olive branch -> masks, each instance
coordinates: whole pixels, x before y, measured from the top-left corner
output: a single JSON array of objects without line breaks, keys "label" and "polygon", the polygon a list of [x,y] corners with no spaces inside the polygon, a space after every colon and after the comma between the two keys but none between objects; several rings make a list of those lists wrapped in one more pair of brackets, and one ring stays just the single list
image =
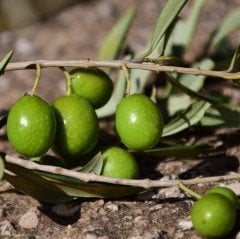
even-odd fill
[{"label": "olive branch", "polygon": [[224,79],[229,80],[236,80],[240,79],[240,72],[233,73],[226,71],[205,70],[198,67],[186,67],[166,65],[156,63],[148,62],[144,62],[144,59],[140,62],[125,60],[113,60],[107,61],[84,59],[86,60],[72,60],[64,61],[66,60],[61,61],[61,60],[57,61],[49,60],[36,60],[32,61],[18,62],[10,63],[6,66],[5,71],[21,70],[32,69],[36,69],[36,66],[40,66],[41,68],[58,67],[81,67],[85,68],[92,67],[104,67],[116,69],[121,69],[125,67],[129,69],[135,69],[152,71],[157,72],[165,72],[176,73],[189,74],[197,76],[201,75],[211,77],[215,77]]},{"label": "olive branch", "polygon": [[[4,160],[8,163],[14,164],[25,168],[30,170],[34,170],[42,172],[55,174],[63,176],[72,177],[70,178],[78,179],[84,182],[91,182],[106,183],[111,184],[128,186],[146,188],[144,189],[157,188],[165,188],[169,187],[178,186],[181,184],[187,185],[191,185],[203,183],[213,183],[225,181],[230,180],[236,180],[240,179],[240,173],[234,173],[230,175],[214,176],[183,180],[170,180],[172,179],[166,180],[159,179],[157,180],[152,180],[147,178],[143,179],[130,179],[112,178],[94,174],[95,173],[85,173],[69,170],[59,167],[46,165],[42,165],[26,160],[16,157],[10,155],[6,155]],[[11,174],[13,173],[5,169],[5,174]]]}]

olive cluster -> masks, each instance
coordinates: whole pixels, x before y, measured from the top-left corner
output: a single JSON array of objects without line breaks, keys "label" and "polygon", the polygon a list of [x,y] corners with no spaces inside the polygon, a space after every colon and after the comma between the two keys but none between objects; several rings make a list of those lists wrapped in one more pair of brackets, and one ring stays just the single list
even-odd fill
[{"label": "olive cluster", "polygon": [[[97,116],[95,110],[105,105],[110,98],[113,90],[113,83],[109,76],[103,71],[97,68],[76,68],[70,72],[70,89],[69,94],[57,98],[51,106],[41,98],[35,95],[24,95],[17,100],[10,110],[7,122],[7,133],[9,141],[13,148],[22,155],[29,158],[38,157],[44,155],[50,148],[62,159],[67,163],[80,158],[93,150],[99,139],[99,121]],[[133,94],[123,98],[116,110],[116,130],[123,144],[128,148],[134,150],[145,150],[154,147],[159,141],[162,134],[163,126],[163,122],[161,112],[152,100],[143,94]],[[102,172],[104,176],[127,178],[138,178],[138,166],[136,161],[130,153],[122,148],[113,146],[102,149],[102,153],[104,162]]]},{"label": "olive cluster", "polygon": [[222,238],[229,234],[235,225],[237,208],[239,210],[239,202],[237,197],[235,193],[231,189],[224,187],[217,186],[212,188],[196,202],[193,206],[191,210],[191,218],[194,228],[198,234],[206,238]]}]

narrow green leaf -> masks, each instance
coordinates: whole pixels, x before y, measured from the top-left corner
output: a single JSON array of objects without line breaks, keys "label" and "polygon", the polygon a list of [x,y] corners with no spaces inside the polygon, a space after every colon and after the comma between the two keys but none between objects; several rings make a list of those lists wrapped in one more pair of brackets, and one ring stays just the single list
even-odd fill
[{"label": "narrow green leaf", "polygon": [[184,6],[187,2],[187,0],[168,0],[166,4],[161,12],[156,25],[154,31],[151,42],[151,45],[149,49],[143,56],[144,57],[152,53],[152,52],[157,46],[162,38],[166,32],[178,15]]},{"label": "narrow green leaf", "polygon": [[185,110],[192,102],[193,104],[193,99],[188,95],[181,92],[182,93],[171,93],[168,97],[166,103],[168,115],[171,117],[175,115],[175,114],[180,112],[181,111]]},{"label": "narrow green leaf", "polygon": [[178,159],[189,158],[197,158],[202,151],[208,148],[208,146],[204,144],[200,144],[198,145],[178,145],[163,147],[156,148],[142,152],[143,153],[149,156],[154,158],[165,157],[173,157]]},{"label": "narrow green leaf", "polygon": [[205,101],[199,100],[197,100],[188,107],[181,115],[170,122],[164,126],[163,133],[163,137],[169,136],[180,132],[186,129],[199,122],[203,117],[205,112],[211,105],[210,103]]},{"label": "narrow green leaf", "polygon": [[81,182],[82,183],[67,182],[57,180],[52,182],[63,190],[69,195],[76,197],[95,198],[120,198],[128,196],[132,196],[140,193],[146,191],[144,188],[119,185],[113,184],[89,183]]},{"label": "narrow green leaf", "polygon": [[240,27],[240,20],[239,22],[240,16],[240,8],[237,8],[234,10],[228,15],[226,17],[221,23],[218,27],[213,36],[211,40],[210,38],[209,49],[210,53],[211,52],[215,50],[218,46],[222,40],[229,36],[229,34],[235,30]]},{"label": "narrow green leaf", "polygon": [[212,107],[207,110],[204,116],[201,120],[200,122],[202,126],[220,126],[239,127],[240,125],[240,120],[239,122],[240,116],[240,107],[238,106],[221,107],[220,105],[212,105]]},{"label": "narrow green leaf", "polygon": [[3,74],[5,69],[11,58],[13,54],[13,51],[11,51],[7,54],[6,55],[1,61],[0,64],[0,75],[2,75]]},{"label": "narrow green leaf", "polygon": [[111,97],[107,104],[102,107],[101,108],[96,110],[97,116],[100,118],[106,117],[110,116],[114,114],[116,110],[116,108],[118,104],[124,96],[126,89],[126,81],[125,76],[121,70],[119,72],[119,77],[114,87],[114,89]]},{"label": "narrow green leaf", "polygon": [[68,165],[67,164],[63,159],[50,155],[46,154],[47,155],[43,155],[39,157],[35,157],[30,159],[30,161],[36,162],[36,163],[44,165],[49,165],[56,166],[60,167],[67,168]]},{"label": "narrow green leaf", "polygon": [[227,72],[238,72],[240,69],[240,46],[239,44],[232,58],[229,68],[228,67]]},{"label": "narrow green leaf", "polygon": [[[198,91],[197,92],[203,87],[206,76],[200,75],[196,78],[196,76],[184,74],[182,74],[179,78],[179,82],[183,85],[189,88],[194,91]],[[215,65],[213,61],[210,59],[204,59],[199,62],[193,64],[192,67],[199,67],[200,69],[209,70],[213,69],[214,65]]]},{"label": "narrow green leaf", "polygon": [[[170,116],[174,115],[178,111],[186,109],[192,102],[192,100],[186,92],[178,89],[179,90],[172,91],[168,98],[167,104],[168,110]],[[206,76],[201,75],[196,77],[196,76],[185,74],[181,74],[178,79],[179,84],[195,92],[198,92],[203,87]],[[214,67],[214,63],[212,60],[208,59],[203,59],[203,60],[192,65],[192,67],[198,67],[202,69],[209,70],[210,70]],[[176,79],[175,82],[177,81]]]},{"label": "narrow green leaf", "polygon": [[[218,116],[218,120],[213,124],[218,125],[219,125],[219,118],[223,117],[224,121],[225,122],[230,125],[236,125],[238,120],[240,117],[240,113],[237,109],[237,107],[233,107],[225,104],[219,103],[219,101],[215,98],[208,96],[202,94],[191,90],[177,81],[174,77],[167,73],[166,76],[167,76],[170,83],[178,88],[184,92],[188,95],[194,98],[195,98],[211,103],[212,107],[214,107],[221,114]],[[213,121],[215,117],[216,120],[216,110],[214,114],[214,115],[211,116],[211,120]],[[211,123],[209,121],[210,115],[208,115],[208,124],[206,120],[205,123],[201,123],[206,125]],[[213,113],[214,112],[210,113],[213,114]]]},{"label": "narrow green leaf", "polygon": [[34,172],[34,171],[26,169],[23,167],[7,163],[6,164],[6,169],[15,174],[15,175],[10,174],[12,173],[5,173],[4,178],[5,179],[10,183],[17,189],[22,192],[29,195],[38,200],[42,202],[51,203],[61,203],[73,200],[74,197],[70,195],[70,196],[65,193],[62,189],[45,179],[41,176]]},{"label": "narrow green leaf", "polygon": [[100,174],[102,170],[103,162],[101,152],[100,152],[92,158],[85,166],[78,170],[74,170],[76,171],[86,173],[94,173],[98,175],[100,175]]},{"label": "narrow green leaf", "polygon": [[30,170],[20,166],[11,164],[7,164],[6,168],[15,175],[10,174],[5,174],[5,179],[9,181],[15,188],[29,195],[42,202],[51,203],[60,203],[70,201],[78,197],[93,198],[91,197],[104,198],[118,198],[137,194],[141,192],[145,191],[145,189],[137,187],[132,187],[120,185],[107,184],[93,183],[86,183],[76,179],[68,177],[64,177],[59,175],[53,174],[53,176],[49,177],[50,173],[47,173],[46,176],[43,176],[43,172],[39,172]]},{"label": "narrow green leaf", "polygon": [[104,40],[98,54],[98,58],[102,60],[111,60],[116,59],[117,55],[124,45],[124,42],[132,23],[135,13],[135,7],[130,7],[122,17],[115,25],[111,30]]},{"label": "narrow green leaf", "polygon": [[0,181],[3,177],[4,173],[4,168],[5,168],[3,159],[1,155],[0,156]]},{"label": "narrow green leaf", "polygon": [[150,75],[151,75],[151,71],[145,71],[137,69],[133,69],[132,71],[131,69],[131,85],[130,94],[138,93],[142,93],[146,85]]},{"label": "narrow green leaf", "polygon": [[[194,91],[187,87],[183,85],[177,80],[169,73],[166,73],[165,75],[168,81],[174,86],[181,91],[185,93],[191,97],[199,99],[212,103],[217,103],[216,99],[210,96],[207,96],[195,91]],[[197,76],[195,80],[199,80],[197,78]]]},{"label": "narrow green leaf", "polygon": [[[175,29],[173,33],[173,38],[172,45],[178,48],[178,49],[182,48],[181,49],[182,54],[186,49],[193,38],[194,35],[196,30],[197,26],[201,13],[201,11],[203,7],[206,2],[206,0],[200,0],[196,1],[193,1],[192,4],[193,4],[190,10],[190,13],[186,20],[180,21],[177,24]],[[173,55],[177,55],[173,52],[172,53]]]}]

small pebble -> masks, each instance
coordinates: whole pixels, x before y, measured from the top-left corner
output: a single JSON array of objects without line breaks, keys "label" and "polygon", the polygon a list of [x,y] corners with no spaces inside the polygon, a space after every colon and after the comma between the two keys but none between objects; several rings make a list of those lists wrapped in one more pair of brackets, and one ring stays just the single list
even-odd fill
[{"label": "small pebble", "polygon": [[166,188],[159,190],[157,197],[160,198],[183,198],[184,196],[184,194],[180,191],[178,187],[173,187],[169,188]]},{"label": "small pebble", "polygon": [[107,203],[105,207],[111,211],[113,212],[117,212],[119,209],[117,205],[115,204],[109,203],[108,205]]},{"label": "small pebble", "polygon": [[189,220],[183,220],[179,222],[178,225],[180,229],[185,231],[186,230],[190,230],[193,226],[192,222]]},{"label": "small pebble", "polygon": [[37,214],[37,209],[35,208],[31,208],[28,212],[21,216],[21,218],[20,218],[18,223],[21,228],[28,229],[36,228],[37,227],[39,222]]},{"label": "small pebble", "polygon": [[97,239],[97,236],[93,234],[89,233],[87,233],[86,235],[85,233],[84,239]]},{"label": "small pebble", "polygon": [[2,238],[2,236],[11,236],[14,230],[14,228],[10,222],[6,220],[5,220],[1,222],[0,225],[0,238]]},{"label": "small pebble", "polygon": [[142,216],[139,216],[135,217],[133,222],[135,222],[133,223],[139,227],[146,227],[147,223],[148,223],[148,219],[146,217]]},{"label": "small pebble", "polygon": [[162,204],[157,204],[149,208],[149,211],[156,211],[162,208]]}]

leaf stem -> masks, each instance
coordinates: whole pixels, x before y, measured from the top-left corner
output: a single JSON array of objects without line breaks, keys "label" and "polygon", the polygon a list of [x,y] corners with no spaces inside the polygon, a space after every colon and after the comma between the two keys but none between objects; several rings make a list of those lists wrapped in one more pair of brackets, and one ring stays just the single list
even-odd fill
[{"label": "leaf stem", "polygon": [[71,95],[72,91],[72,88],[71,77],[69,73],[66,69],[65,67],[59,67],[63,72],[65,76],[66,81],[66,85],[67,95]]},{"label": "leaf stem", "polygon": [[37,87],[39,83],[41,76],[41,67],[39,63],[37,63],[36,66],[36,76],[34,84],[30,94],[30,96],[34,96],[32,95],[36,94]]},{"label": "leaf stem", "polygon": [[197,200],[201,198],[201,195],[195,192],[189,188],[184,185],[183,183],[179,183],[178,187],[183,190],[183,191],[187,193],[193,197]]},{"label": "leaf stem", "polygon": [[131,81],[129,72],[127,67],[123,64],[122,67],[122,69],[124,73],[127,83],[125,94],[125,96],[126,96],[130,95],[131,87]]}]

